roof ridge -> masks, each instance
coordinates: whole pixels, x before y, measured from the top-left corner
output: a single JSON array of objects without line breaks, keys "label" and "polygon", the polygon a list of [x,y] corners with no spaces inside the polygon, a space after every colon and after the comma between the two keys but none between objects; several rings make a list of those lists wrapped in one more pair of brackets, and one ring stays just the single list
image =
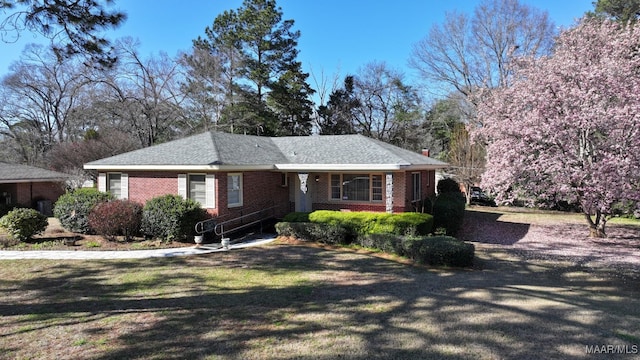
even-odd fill
[{"label": "roof ridge", "polygon": [[220,132],[212,130],[208,132],[209,134],[208,139],[211,141],[213,150],[215,151],[214,158],[219,159],[220,159],[220,150],[218,147],[218,141],[215,141],[214,136],[214,134],[219,134]]}]

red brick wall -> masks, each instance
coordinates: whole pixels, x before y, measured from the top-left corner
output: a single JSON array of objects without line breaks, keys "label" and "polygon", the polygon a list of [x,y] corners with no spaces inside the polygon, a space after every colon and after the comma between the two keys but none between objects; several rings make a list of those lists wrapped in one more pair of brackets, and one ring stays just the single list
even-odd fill
[{"label": "red brick wall", "polygon": [[288,189],[281,186],[281,174],[275,172],[260,171],[256,172],[242,172],[243,200],[243,205],[239,207],[228,207],[227,194],[227,172],[216,173],[216,187],[217,191],[216,195],[219,215],[231,218],[264,209],[275,205],[279,205],[276,216],[281,217],[289,212],[288,201]]},{"label": "red brick wall", "polygon": [[52,202],[52,204],[65,192],[63,184],[54,182],[36,182],[32,183],[17,183],[15,189],[16,193],[12,195],[12,202],[15,203],[30,207],[35,207],[38,200],[48,200]]},{"label": "red brick wall", "polygon": [[[208,213],[212,216],[235,216],[259,210],[272,205],[282,204],[279,216],[289,213],[287,189],[280,186],[282,176],[278,173],[266,172],[243,172],[243,206],[228,208],[227,203],[227,172],[215,172],[215,191],[216,207],[207,209]],[[186,172],[128,172],[129,180],[129,199],[143,204],[147,201],[155,197],[167,194],[178,194],[178,175]]]},{"label": "red brick wall", "polygon": [[[210,215],[215,216],[233,217],[259,210],[274,205],[281,205],[277,215],[281,216],[293,210],[296,188],[295,181],[297,173],[289,173],[289,187],[281,187],[281,174],[276,172],[263,171],[243,172],[243,206],[228,208],[227,203],[227,172],[215,172],[216,208],[207,209]],[[128,172],[129,178],[129,199],[143,204],[151,198],[167,194],[178,194],[178,184],[177,177],[180,172]],[[314,209],[325,209],[336,210],[345,209],[353,211],[386,211],[385,200],[378,202],[361,203],[334,201],[329,201],[329,173],[310,173],[308,180]],[[411,211],[411,172],[394,172],[393,176],[394,186],[394,197],[393,212]],[[435,189],[435,171],[422,171],[422,190],[424,198],[431,196]],[[383,184],[383,197],[386,195]],[[386,180],[383,173],[383,182]],[[318,181],[314,181],[317,175]]]},{"label": "red brick wall", "polygon": [[[432,197],[435,193],[435,171],[431,170],[427,171],[419,171],[421,175],[421,199],[426,199]],[[413,193],[413,179],[412,174],[416,172],[415,170],[410,172],[406,172],[406,178],[404,184],[406,188],[406,192],[404,197],[405,201],[405,211],[412,211],[412,204],[411,204]]]},{"label": "red brick wall", "polygon": [[177,181],[178,172],[128,172],[129,180],[129,199],[140,203],[144,205],[149,200],[155,197],[168,194],[178,194],[178,179]]},{"label": "red brick wall", "polygon": [[[313,203],[313,210],[337,210],[358,211],[381,212],[386,212],[386,206],[383,202],[382,204],[378,202],[374,203],[343,203]],[[393,212],[404,212],[405,210],[403,207],[395,206],[393,208]]]}]

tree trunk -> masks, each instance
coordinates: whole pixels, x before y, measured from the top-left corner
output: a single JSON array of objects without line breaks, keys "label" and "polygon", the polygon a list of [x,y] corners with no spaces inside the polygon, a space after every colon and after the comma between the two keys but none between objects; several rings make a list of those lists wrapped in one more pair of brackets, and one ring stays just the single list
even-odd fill
[{"label": "tree trunk", "polygon": [[591,214],[585,212],[585,217],[589,225],[590,237],[597,238],[606,238],[607,236],[605,231],[606,219],[598,209],[595,215],[595,222],[593,218],[592,220]]}]

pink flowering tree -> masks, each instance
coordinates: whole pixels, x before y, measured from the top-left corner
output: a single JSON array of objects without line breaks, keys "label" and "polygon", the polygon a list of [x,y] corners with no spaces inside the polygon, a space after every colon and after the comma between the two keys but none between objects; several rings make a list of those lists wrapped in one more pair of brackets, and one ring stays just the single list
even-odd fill
[{"label": "pink flowering tree", "polygon": [[566,31],[559,36],[553,55],[540,58],[521,58],[515,66],[516,79],[512,86],[486,91],[478,108],[478,117],[482,125],[473,132],[475,137],[487,142],[487,164],[482,183],[497,193],[500,200],[507,202],[523,194],[543,203],[562,201],[579,204],[589,225],[590,236],[605,237],[605,226],[615,207],[623,203],[637,204],[640,199],[640,26],[625,26],[618,23],[585,19],[574,28]]}]

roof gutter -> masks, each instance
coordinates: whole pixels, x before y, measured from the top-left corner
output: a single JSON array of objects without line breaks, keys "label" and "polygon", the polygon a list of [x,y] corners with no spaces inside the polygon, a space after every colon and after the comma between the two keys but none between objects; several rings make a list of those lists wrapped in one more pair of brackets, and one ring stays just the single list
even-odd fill
[{"label": "roof gutter", "polygon": [[68,178],[64,178],[60,177],[61,178],[44,178],[22,179],[2,179],[0,180],[0,184],[15,183],[29,183],[50,182],[64,182],[68,180]]},{"label": "roof gutter", "polygon": [[110,171],[121,171],[125,170],[130,171],[246,171],[269,170],[274,170],[274,165],[111,165],[89,164],[85,164],[83,168],[87,170]]}]

